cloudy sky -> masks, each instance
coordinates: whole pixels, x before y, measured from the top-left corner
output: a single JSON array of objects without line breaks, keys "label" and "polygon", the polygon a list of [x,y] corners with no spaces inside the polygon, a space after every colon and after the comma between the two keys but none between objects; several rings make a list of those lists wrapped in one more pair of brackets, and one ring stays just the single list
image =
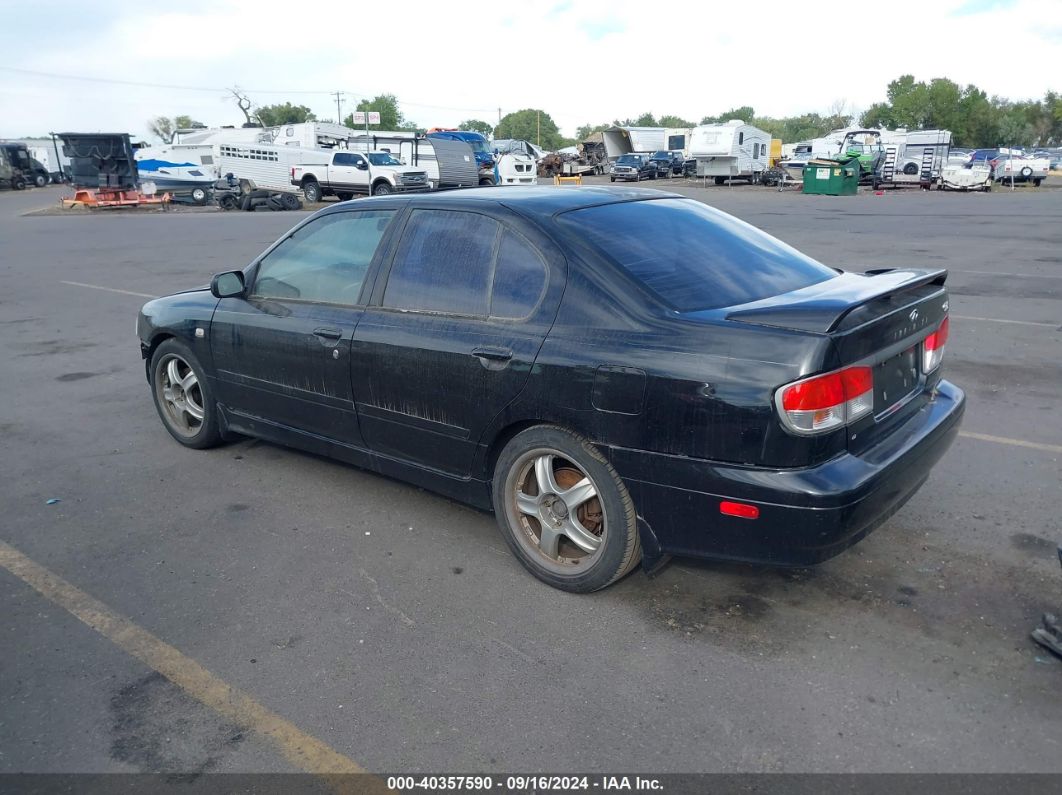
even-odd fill
[{"label": "cloudy sky", "polygon": [[[489,2],[298,3],[269,0],[186,0],[152,5],[108,0],[0,0],[0,138],[64,130],[129,132],[146,138],[148,118],[185,113],[211,126],[243,122],[225,87],[240,86],[259,105],[288,101],[310,106],[321,119],[336,117],[334,91],[342,91],[344,115],[361,97],[395,93],[406,116],[423,126],[450,126],[472,117],[497,123],[498,113],[536,106],[550,113],[567,136],[578,126],[652,112],[696,119],[747,103],[763,116],[828,110],[841,101],[856,111],[884,98],[887,82],[906,72],[924,80],[942,76],[1014,99],[1039,97],[1048,89],[1062,90],[1062,2],[1058,0],[897,0],[837,3],[754,0],[654,4],[643,0],[508,0]],[[860,30],[868,32],[860,43],[847,38]]]}]

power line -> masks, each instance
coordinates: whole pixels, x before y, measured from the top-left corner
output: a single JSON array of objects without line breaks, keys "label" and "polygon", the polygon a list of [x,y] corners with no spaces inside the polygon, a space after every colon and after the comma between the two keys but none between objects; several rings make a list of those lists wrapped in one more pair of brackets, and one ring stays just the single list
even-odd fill
[{"label": "power line", "polygon": [[[167,84],[55,73],[0,65],[0,70],[20,74],[59,80],[67,80],[139,87],[217,93],[229,92],[229,88]],[[364,92],[287,89],[241,89],[247,94],[316,95],[334,96],[341,94],[368,100],[373,97]],[[437,105],[401,100],[399,104],[411,107],[468,112],[489,111],[493,108],[472,108]]]}]

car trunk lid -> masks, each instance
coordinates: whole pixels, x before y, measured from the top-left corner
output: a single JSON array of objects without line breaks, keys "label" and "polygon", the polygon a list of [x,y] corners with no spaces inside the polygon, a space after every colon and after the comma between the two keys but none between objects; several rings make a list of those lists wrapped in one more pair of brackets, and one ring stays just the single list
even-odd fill
[{"label": "car trunk lid", "polygon": [[925,339],[940,327],[948,313],[948,296],[945,287],[946,269],[871,270],[863,274],[848,273],[796,291],[727,310],[727,320],[796,330],[827,336],[831,343],[821,368],[823,372],[854,366],[870,367],[873,375],[873,407],[869,415],[847,425],[850,451],[862,450],[886,433],[891,425],[917,408],[919,395],[928,395],[940,378],[940,367],[924,373],[923,360]]}]

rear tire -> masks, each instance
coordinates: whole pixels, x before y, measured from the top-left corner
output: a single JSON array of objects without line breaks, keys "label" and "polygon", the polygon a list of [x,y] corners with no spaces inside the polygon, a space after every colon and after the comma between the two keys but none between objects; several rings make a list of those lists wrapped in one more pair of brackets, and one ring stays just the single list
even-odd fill
[{"label": "rear tire", "polygon": [[535,426],[516,435],[502,451],[496,463],[493,481],[493,500],[496,517],[505,540],[523,566],[537,578],[558,589],[585,594],[606,587],[624,576],[640,561],[641,553],[635,509],[626,487],[613,468],[587,439],[555,426]]},{"label": "rear tire", "polygon": [[206,204],[208,200],[208,194],[205,188],[199,187],[194,187],[191,192],[190,195],[191,200],[195,205],[202,206]]},{"label": "rear tire", "polygon": [[319,183],[315,181],[311,181],[303,184],[303,190],[306,202],[312,204],[320,202],[323,196],[323,192]]},{"label": "rear tire", "polygon": [[337,192],[337,198],[341,201],[348,201],[353,199],[354,195],[352,192]]}]

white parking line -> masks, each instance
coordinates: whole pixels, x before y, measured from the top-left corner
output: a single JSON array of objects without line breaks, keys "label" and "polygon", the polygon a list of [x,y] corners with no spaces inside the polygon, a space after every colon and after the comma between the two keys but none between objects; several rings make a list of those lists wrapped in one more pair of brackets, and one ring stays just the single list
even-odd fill
[{"label": "white parking line", "polygon": [[976,316],[968,316],[952,314],[951,317],[962,320],[989,322],[1020,325],[1056,329],[1062,328],[1062,325],[1058,324],[1041,322],[1013,320],[1007,319],[982,317]]},{"label": "white parking line", "polygon": [[71,281],[65,281],[61,280],[60,283],[68,285],[92,289],[127,295],[151,299],[157,298],[159,296],[103,286],[89,284]]},{"label": "white parking line", "polygon": [[961,437],[1026,448],[1049,452],[1062,454],[1062,445],[1056,445],[1029,441],[972,432],[960,431],[959,436]]}]

